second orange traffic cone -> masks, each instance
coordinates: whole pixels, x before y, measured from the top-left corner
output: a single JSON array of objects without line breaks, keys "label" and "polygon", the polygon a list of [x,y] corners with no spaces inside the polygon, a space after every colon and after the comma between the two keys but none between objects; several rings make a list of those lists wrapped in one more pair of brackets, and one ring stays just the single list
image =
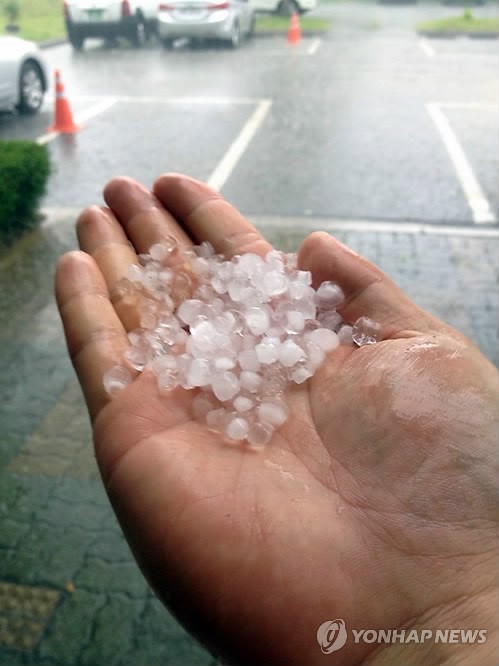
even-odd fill
[{"label": "second orange traffic cone", "polygon": [[291,15],[290,22],[287,39],[289,44],[295,45],[301,41],[302,34],[301,36],[301,29],[297,13],[293,12]]},{"label": "second orange traffic cone", "polygon": [[49,127],[47,131],[52,132],[57,132],[65,134],[72,134],[77,132],[81,128],[74,123],[70,106],[68,101],[65,96],[64,87],[61,78],[60,71],[56,69],[55,76],[56,99],[55,102],[55,115],[53,125]]}]

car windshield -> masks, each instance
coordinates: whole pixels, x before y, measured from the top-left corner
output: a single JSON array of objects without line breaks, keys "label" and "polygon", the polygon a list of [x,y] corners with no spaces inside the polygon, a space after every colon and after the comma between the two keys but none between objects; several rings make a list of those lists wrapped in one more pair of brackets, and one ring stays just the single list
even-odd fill
[{"label": "car windshield", "polygon": [[[136,664],[215,665],[216,660],[163,608],[137,567],[100,483],[83,399],[65,350],[65,341],[53,296],[54,265],[63,252],[76,248],[75,221],[83,208],[104,204],[103,187],[114,176],[129,176],[150,189],[161,173],[184,173],[207,184],[240,211],[276,249],[293,254],[310,233],[323,230],[379,266],[420,306],[470,337],[493,364],[499,364],[498,301],[499,250],[498,127],[499,17],[497,3],[487,0],[467,3],[397,0],[0,0],[0,301],[3,324],[0,355],[3,414],[0,430],[0,663],[10,664]],[[299,481],[286,475],[284,458],[261,469],[277,473],[276,489]],[[300,331],[305,315],[281,308],[288,334]],[[236,280],[234,292],[242,288],[251,306],[257,287]],[[229,236],[223,209],[211,223]],[[281,279],[272,274],[265,288],[278,295]],[[214,355],[227,373],[233,369],[220,349]],[[263,317],[252,313],[251,325],[258,331]],[[238,406],[252,405],[249,387]],[[302,353],[288,345],[284,360]],[[272,343],[261,351],[274,363]],[[207,339],[227,332],[208,328]],[[177,345],[187,324],[174,331]],[[124,254],[130,249],[126,235],[121,238]],[[137,480],[133,493],[147,493]],[[224,319],[230,333],[237,325]],[[293,289],[305,294],[308,284]]]}]

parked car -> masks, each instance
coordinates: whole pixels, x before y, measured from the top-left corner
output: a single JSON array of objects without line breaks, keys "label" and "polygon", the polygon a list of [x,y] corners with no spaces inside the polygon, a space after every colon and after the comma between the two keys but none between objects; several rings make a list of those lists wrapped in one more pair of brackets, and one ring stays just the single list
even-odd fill
[{"label": "parked car", "polygon": [[107,38],[118,37],[125,37],[129,39],[138,47],[142,46],[150,35],[157,31],[157,0],[64,0],[64,15],[68,38],[73,47],[78,50],[82,49],[86,38],[91,37]]},{"label": "parked car", "polygon": [[170,46],[176,38],[185,37],[196,39],[215,39],[224,41],[234,48],[238,47],[243,36],[249,36],[254,32],[255,22],[255,16],[253,7],[248,0],[171,0],[159,4],[158,13],[158,29],[160,38],[164,46]]},{"label": "parked car", "polygon": [[289,16],[294,12],[302,14],[317,7],[317,0],[251,0],[253,7],[257,12],[268,13],[274,13],[285,16]]},{"label": "parked car", "polygon": [[33,114],[39,110],[43,102],[44,95],[49,86],[49,79],[46,65],[42,55],[35,43],[13,36],[0,36],[0,110],[11,110],[16,108],[23,113]]}]

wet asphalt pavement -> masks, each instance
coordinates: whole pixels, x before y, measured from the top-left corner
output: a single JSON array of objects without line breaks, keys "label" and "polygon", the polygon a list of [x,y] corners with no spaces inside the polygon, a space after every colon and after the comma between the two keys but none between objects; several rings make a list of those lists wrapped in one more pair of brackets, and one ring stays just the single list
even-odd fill
[{"label": "wet asphalt pavement", "polygon": [[[107,100],[111,106],[87,121],[82,131],[74,137],[59,137],[49,144],[54,169],[43,205],[49,208],[78,208],[99,201],[103,184],[116,174],[128,174],[148,184],[163,170],[183,171],[207,181],[262,100],[270,100],[272,105],[222,186],[223,194],[248,215],[305,216],[463,224],[472,223],[472,212],[443,142],[425,105],[442,103],[445,116],[466,155],[494,215],[498,218],[499,200],[496,179],[498,160],[497,68],[499,61],[497,40],[431,40],[429,56],[413,28],[418,20],[461,11],[432,5],[398,7],[342,4],[324,6],[316,12],[332,19],[331,31],[319,40],[308,36],[296,47],[288,47],[284,36],[259,37],[243,44],[238,51],[212,46],[194,48],[186,43],[169,52],[152,43],[139,52],[125,45],[110,48],[98,41],[89,42],[83,53],[73,53],[68,44],[45,51],[50,68],[60,68],[75,115],[92,113]],[[40,116],[32,120],[0,115],[0,138],[41,136],[51,121],[52,102],[49,98]],[[476,12],[494,13],[490,7]]]}]

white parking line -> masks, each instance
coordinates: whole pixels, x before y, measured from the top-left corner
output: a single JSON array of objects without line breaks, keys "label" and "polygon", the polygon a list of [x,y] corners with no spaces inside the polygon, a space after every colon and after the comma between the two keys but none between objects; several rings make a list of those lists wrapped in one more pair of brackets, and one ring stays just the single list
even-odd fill
[{"label": "white parking line", "polygon": [[225,154],[207,181],[208,185],[219,191],[223,186],[229,177],[251,141],[253,137],[265,118],[272,105],[272,100],[261,100],[255,110]]},{"label": "white parking line", "polygon": [[452,109],[477,110],[482,110],[498,112],[498,104],[489,103],[467,102],[459,102],[455,103],[451,102],[439,102],[435,103],[439,108]]},{"label": "white parking line", "polygon": [[436,127],[439,132],[455,170],[457,176],[472,212],[474,222],[478,224],[491,223],[496,223],[496,218],[492,211],[489,203],[457,138],[441,108],[435,103],[427,103],[425,106]]},{"label": "white parking line", "polygon": [[312,42],[308,48],[307,53],[309,55],[314,55],[318,50],[322,42],[323,41],[319,38],[315,38]]},{"label": "white parking line", "polygon": [[[95,117],[107,111],[115,105],[118,100],[115,98],[103,98],[85,111],[79,114],[75,118],[75,124],[80,125]],[[40,145],[45,145],[60,135],[60,132],[48,132],[36,139],[36,143]]]},{"label": "white parking line", "polygon": [[419,41],[419,45],[427,57],[432,58],[435,56],[435,51],[433,48],[425,38],[421,38]]},{"label": "white parking line", "polygon": [[307,234],[315,230],[320,230],[332,233],[339,231],[345,231],[381,233],[392,233],[414,235],[435,235],[486,238],[499,238],[499,229],[473,226],[463,226],[397,221],[376,221],[352,219],[347,220],[343,219],[306,216],[302,217],[274,216],[249,216],[250,221],[260,229],[270,229],[302,233]]}]

